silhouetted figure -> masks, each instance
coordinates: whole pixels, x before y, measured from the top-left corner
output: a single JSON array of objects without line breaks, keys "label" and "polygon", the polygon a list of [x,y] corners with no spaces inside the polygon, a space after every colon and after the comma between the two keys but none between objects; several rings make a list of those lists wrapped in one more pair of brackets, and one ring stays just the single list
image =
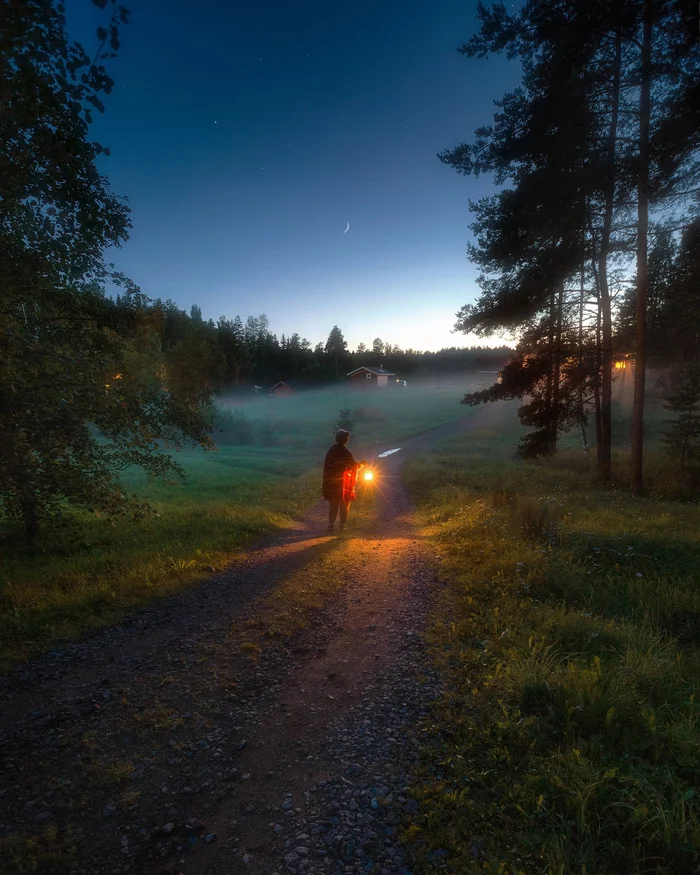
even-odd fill
[{"label": "silhouetted figure", "polygon": [[340,532],[344,529],[346,524],[350,503],[355,497],[355,488],[358,472],[365,464],[364,459],[358,462],[347,448],[350,437],[350,432],[344,429],[340,429],[336,432],[335,443],[328,451],[324,461],[322,495],[329,503],[328,528],[326,533],[333,534],[336,517],[340,512]]}]

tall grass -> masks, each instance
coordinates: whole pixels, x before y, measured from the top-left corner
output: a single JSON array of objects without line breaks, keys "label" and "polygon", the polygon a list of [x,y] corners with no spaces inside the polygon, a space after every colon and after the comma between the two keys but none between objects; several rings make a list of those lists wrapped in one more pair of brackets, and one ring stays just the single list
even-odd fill
[{"label": "tall grass", "polygon": [[432,631],[433,648],[447,678],[447,691],[427,729],[434,742],[427,749],[423,782],[424,812],[409,833],[416,841],[424,872],[434,871],[437,848],[450,854],[442,865],[453,875],[472,872],[637,875],[644,873],[691,873],[700,865],[700,730],[698,701],[700,690],[700,507],[654,495],[635,500],[626,489],[597,487],[582,454],[564,454],[554,462],[530,464],[511,462],[509,436],[476,433],[404,466],[404,478],[422,507],[426,528],[439,546],[446,586]]}]

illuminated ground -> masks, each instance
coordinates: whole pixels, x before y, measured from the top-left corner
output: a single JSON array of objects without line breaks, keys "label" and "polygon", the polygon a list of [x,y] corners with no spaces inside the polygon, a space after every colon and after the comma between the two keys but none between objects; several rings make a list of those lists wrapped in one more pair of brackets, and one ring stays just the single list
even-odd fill
[{"label": "illuminated ground", "polygon": [[[6,793],[0,794],[0,822],[16,854],[30,845],[40,871],[69,871],[80,865],[87,872],[155,872],[214,873],[295,871],[336,872],[335,865],[320,859],[283,870],[282,857],[290,823],[280,807],[289,793],[294,807],[307,805],[304,793],[319,782],[341,778],[344,767],[328,749],[329,740],[350,710],[374,695],[380,676],[385,684],[395,663],[403,675],[422,670],[405,645],[421,628],[432,576],[429,549],[418,537],[398,474],[403,459],[491,414],[486,412],[405,442],[401,451],[377,461],[375,482],[360,491],[345,537],[325,537],[325,504],[319,502],[297,527],[271,540],[201,586],[173,596],[82,643],[52,652],[3,681],[0,725]],[[375,447],[365,453],[370,458],[391,447]]]}]

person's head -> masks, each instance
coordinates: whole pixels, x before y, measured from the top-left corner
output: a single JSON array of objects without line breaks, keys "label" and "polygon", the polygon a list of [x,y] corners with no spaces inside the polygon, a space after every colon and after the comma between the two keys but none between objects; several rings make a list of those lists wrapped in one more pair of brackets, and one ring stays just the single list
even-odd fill
[{"label": "person's head", "polygon": [[349,441],[351,436],[350,432],[344,429],[338,429],[335,436],[335,440],[338,445],[345,446]]}]

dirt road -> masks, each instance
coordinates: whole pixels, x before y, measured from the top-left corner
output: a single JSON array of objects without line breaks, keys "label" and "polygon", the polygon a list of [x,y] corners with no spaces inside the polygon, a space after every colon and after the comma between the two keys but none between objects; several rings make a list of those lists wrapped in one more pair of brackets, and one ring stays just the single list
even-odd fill
[{"label": "dirt road", "polygon": [[[407,456],[474,424],[476,417],[471,417],[405,442],[399,452],[382,459],[374,521],[360,533],[351,527],[343,538],[324,536],[326,504],[319,502],[296,528],[273,538],[203,584],[157,603],[86,641],[58,649],[0,680],[0,871],[116,873],[262,873],[411,872],[397,835],[402,822],[417,806],[406,794],[410,763],[420,740],[418,724],[438,684],[423,664],[421,635],[435,579],[429,547],[419,537],[397,472]],[[324,589],[330,576],[337,584],[333,590]],[[315,596],[317,581],[326,581]]]}]

